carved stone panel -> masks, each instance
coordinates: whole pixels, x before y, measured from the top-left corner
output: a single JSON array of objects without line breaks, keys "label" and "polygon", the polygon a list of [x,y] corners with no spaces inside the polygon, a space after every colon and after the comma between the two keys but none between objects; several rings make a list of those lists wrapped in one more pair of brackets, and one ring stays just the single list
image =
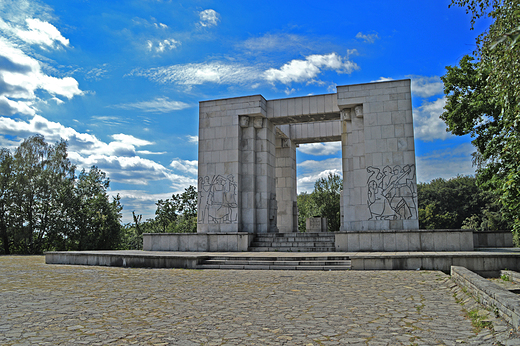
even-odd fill
[{"label": "carved stone panel", "polygon": [[231,174],[226,176],[218,175],[199,177],[199,181],[198,196],[199,200],[198,223],[215,223],[220,224],[229,223],[237,223],[238,219],[237,214],[238,210],[237,197],[237,184],[233,175]]},{"label": "carved stone panel", "polygon": [[417,197],[417,192],[415,174],[415,165],[406,165],[402,167],[398,165],[392,167],[388,166],[382,167],[367,167],[367,173],[368,177],[367,182],[367,202],[371,217],[370,220],[396,220],[417,219],[417,207],[416,203]]}]

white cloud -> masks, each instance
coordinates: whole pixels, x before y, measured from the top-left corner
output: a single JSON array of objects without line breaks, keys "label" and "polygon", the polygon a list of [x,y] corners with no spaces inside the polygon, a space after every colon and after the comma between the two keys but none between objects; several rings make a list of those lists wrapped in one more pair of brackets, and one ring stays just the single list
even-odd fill
[{"label": "white cloud", "polygon": [[306,40],[302,37],[297,35],[291,34],[267,34],[261,37],[250,38],[238,45],[248,50],[255,51],[277,51],[298,48],[304,48],[306,44]]},{"label": "white cloud", "polygon": [[181,43],[178,41],[172,38],[168,39],[156,40],[147,40],[147,44],[146,44],[148,51],[151,51],[157,53],[163,53],[163,52],[177,48]]},{"label": "white cloud", "polygon": [[187,135],[186,138],[187,138],[189,143],[198,143],[199,139],[199,137],[197,136]]},{"label": "white cloud", "polygon": [[193,176],[197,176],[198,172],[198,161],[196,160],[183,160],[178,158],[174,158],[176,159],[173,159],[170,165],[172,168],[178,171],[190,174]]},{"label": "white cloud", "polygon": [[475,175],[475,169],[472,165],[471,154],[476,150],[471,143],[465,143],[455,147],[451,147],[444,149],[436,150],[421,156],[416,156],[417,174],[418,182],[428,182],[436,178],[442,178],[447,179],[455,177],[458,175]]},{"label": "white cloud", "polygon": [[452,136],[449,132],[446,131],[446,124],[439,117],[443,112],[443,108],[446,102],[445,96],[431,102],[427,101],[413,111],[414,121],[414,130],[415,138],[425,141],[431,141],[437,139],[446,139]]},{"label": "white cloud", "polygon": [[374,43],[376,39],[379,39],[378,33],[377,32],[372,34],[363,34],[362,32],[358,32],[356,36],[356,38],[364,40],[367,43]]},{"label": "white cloud", "polygon": [[153,142],[148,141],[140,139],[139,139],[131,135],[124,134],[120,133],[121,134],[116,134],[111,136],[118,142],[130,144],[138,147],[142,146],[151,145],[155,143]]},{"label": "white cloud", "polygon": [[425,76],[419,76],[411,75],[406,77],[412,78],[412,83],[411,88],[414,95],[424,98],[428,98],[432,96],[443,94],[443,84],[439,76],[434,76],[429,77]]},{"label": "white cloud", "polygon": [[297,183],[297,187],[298,193],[307,192],[311,193],[314,188],[314,184],[318,179],[327,177],[330,173],[342,176],[342,167],[341,158],[332,158],[320,161],[308,160],[297,165],[298,172]]},{"label": "white cloud", "polygon": [[167,113],[175,111],[184,109],[190,107],[190,105],[180,101],[171,100],[167,97],[158,97],[154,99],[155,100],[123,104],[116,105],[110,106],[114,108],[119,108],[127,110],[134,110],[134,109],[146,112],[161,113]]},{"label": "white cloud", "polygon": [[165,67],[154,68],[147,70],[133,70],[129,75],[143,76],[159,83],[172,83],[189,86],[194,85],[200,85],[205,83],[228,84],[243,84],[257,80],[262,71],[255,67],[249,67],[238,64],[232,64],[216,62],[210,63],[193,63],[181,65],[176,65]]},{"label": "white cloud", "polygon": [[[207,83],[234,85],[249,85],[257,88],[263,81],[272,84],[279,82],[287,85],[293,82],[302,83],[310,83],[317,82],[316,77],[325,70],[333,70],[337,73],[350,73],[359,68],[357,64],[349,60],[348,56],[342,57],[335,53],[323,55],[310,55],[304,60],[293,60],[285,64],[279,69],[272,68],[264,69],[259,65],[248,66],[238,63],[219,62],[201,63],[192,63],[181,65],[176,65],[147,69],[134,69],[126,76],[141,76],[156,82],[165,84],[169,83],[191,87],[195,85],[201,85]],[[288,87],[286,91],[289,95],[294,90]],[[349,50],[348,55],[358,53],[354,50]]]},{"label": "white cloud", "polygon": [[52,98],[59,96],[69,99],[77,95],[81,95],[84,93],[79,88],[78,82],[72,77],[59,78],[47,75],[42,71],[40,62],[26,54],[17,46],[0,37],[0,107],[1,115],[11,115],[16,113],[20,113],[29,115],[33,115],[37,112],[36,102],[45,100],[45,95],[36,97],[36,91],[41,90],[46,91]]},{"label": "white cloud", "polygon": [[85,73],[85,79],[90,80],[94,80],[98,81],[102,79],[108,71],[108,64],[106,63],[99,67],[93,68],[89,70]]},{"label": "white cloud", "polygon": [[381,77],[377,80],[374,80],[369,83],[382,82],[390,81],[394,80],[393,78],[389,77]]},{"label": "white cloud", "polygon": [[50,23],[42,21],[36,18],[27,18],[26,21],[28,30],[18,29],[20,28],[14,29],[15,34],[23,41],[29,44],[36,44],[43,48],[49,47],[54,48],[59,47],[58,43],[64,46],[69,46],[69,40],[62,36],[62,35],[58,29]]},{"label": "white cloud", "polygon": [[300,151],[306,154],[319,156],[322,155],[332,155],[336,153],[341,150],[341,142],[329,142],[325,143],[315,143],[301,144],[298,149]]},{"label": "white cloud", "polygon": [[293,60],[283,65],[280,69],[271,68],[264,72],[264,78],[271,83],[278,82],[285,84],[289,84],[296,81],[297,83],[313,81],[323,70],[334,70],[338,73],[345,73],[349,74],[359,68],[357,64],[349,60],[348,57],[342,57],[335,53],[324,55],[310,55],[304,60]]},{"label": "white cloud", "polygon": [[200,20],[199,24],[203,27],[207,27],[216,26],[218,23],[219,19],[219,15],[215,10],[211,9],[207,9],[200,12],[199,13]]}]

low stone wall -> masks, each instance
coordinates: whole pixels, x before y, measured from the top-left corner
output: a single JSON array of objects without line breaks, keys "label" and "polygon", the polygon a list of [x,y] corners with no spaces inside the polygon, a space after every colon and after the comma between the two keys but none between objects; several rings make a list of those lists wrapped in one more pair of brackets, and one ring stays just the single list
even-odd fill
[{"label": "low stone wall", "polygon": [[126,267],[149,268],[175,268],[196,269],[198,264],[208,257],[188,254],[162,255],[136,250],[122,250],[120,251],[75,251],[45,252],[45,258],[46,264],[88,265],[99,266]]},{"label": "low stone wall", "polygon": [[238,252],[247,251],[252,241],[254,235],[246,232],[241,232],[237,233],[147,233],[143,234],[143,251],[183,251],[206,252]]},{"label": "low stone wall", "polygon": [[512,232],[510,231],[501,231],[497,232],[493,231],[486,231],[482,232],[473,232],[473,242],[475,248],[489,248],[512,247],[514,246]]},{"label": "low stone wall", "polygon": [[439,229],[437,230],[389,230],[357,231],[341,232],[335,233],[335,241],[336,251],[352,252],[395,251],[473,251],[473,230],[445,230]]},{"label": "low stone wall", "polygon": [[517,331],[520,326],[520,299],[517,295],[502,288],[496,284],[485,279],[473,272],[463,267],[455,266],[451,266],[451,277],[459,286],[466,289],[482,304],[492,309],[513,326]]}]

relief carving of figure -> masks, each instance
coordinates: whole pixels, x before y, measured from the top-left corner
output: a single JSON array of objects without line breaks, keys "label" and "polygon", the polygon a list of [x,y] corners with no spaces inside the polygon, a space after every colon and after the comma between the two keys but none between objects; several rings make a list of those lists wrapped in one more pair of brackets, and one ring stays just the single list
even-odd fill
[{"label": "relief carving of figure", "polygon": [[406,165],[402,168],[398,165],[392,167],[386,166],[381,170],[375,167],[368,167],[367,171],[369,174],[367,181],[368,194],[367,202],[371,215],[370,220],[384,220],[413,219],[417,219],[417,208],[415,202],[416,197],[415,176],[415,165]]},{"label": "relief carving of figure", "polygon": [[234,176],[230,174],[226,177],[220,175],[216,175],[211,178],[207,176],[199,178],[199,207],[202,212],[200,214],[198,220],[199,223],[233,223],[237,222],[237,210],[238,206],[236,198],[237,192],[237,184],[234,179]]}]

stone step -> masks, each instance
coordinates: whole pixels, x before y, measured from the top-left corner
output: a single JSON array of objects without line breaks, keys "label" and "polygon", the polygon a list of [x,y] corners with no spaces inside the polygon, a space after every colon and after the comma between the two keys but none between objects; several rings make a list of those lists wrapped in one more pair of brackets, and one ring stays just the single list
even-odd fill
[{"label": "stone step", "polygon": [[294,237],[306,238],[313,237],[329,237],[333,238],[335,237],[334,233],[328,233],[324,232],[320,233],[298,233],[295,232],[291,233],[263,233],[257,234],[257,237],[275,238]]},{"label": "stone step", "polygon": [[251,247],[334,247],[336,243],[332,242],[289,242],[291,241],[285,242],[277,242],[257,241],[256,240],[251,243]]},{"label": "stone step", "polygon": [[205,260],[231,260],[254,261],[297,261],[301,262],[306,261],[350,261],[350,256],[338,256],[334,255],[330,256],[289,256],[291,257],[283,256],[278,257],[268,256],[263,257],[257,256],[249,256],[245,255],[237,256],[215,256],[211,256]]},{"label": "stone step", "polygon": [[351,262],[350,260],[340,260],[308,261],[296,261],[288,260],[284,261],[276,260],[266,261],[244,260],[230,260],[219,260],[211,259],[203,262],[203,264],[208,265],[275,265],[298,266],[335,266],[346,265],[350,266]]},{"label": "stone step", "polygon": [[255,241],[268,242],[323,242],[334,242],[336,238],[332,237],[275,237],[269,237],[257,236],[256,238],[255,236]]},{"label": "stone step", "polygon": [[220,265],[202,264],[197,266],[197,269],[217,269],[224,270],[228,269],[239,270],[293,270],[324,271],[328,271],[349,270],[352,268],[346,265],[332,266],[305,266],[265,265]]},{"label": "stone step", "polygon": [[249,251],[256,252],[277,252],[275,251],[284,252],[335,252],[335,247],[281,247],[275,246],[277,247],[251,247],[250,246]]}]

